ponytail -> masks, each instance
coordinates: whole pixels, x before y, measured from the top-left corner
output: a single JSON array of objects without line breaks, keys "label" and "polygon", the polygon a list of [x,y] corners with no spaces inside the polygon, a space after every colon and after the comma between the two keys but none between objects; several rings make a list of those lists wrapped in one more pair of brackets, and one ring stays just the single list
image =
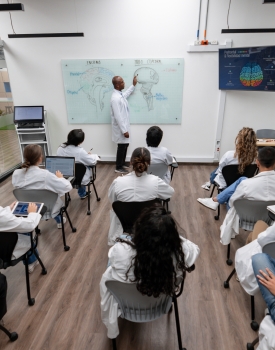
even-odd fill
[{"label": "ponytail", "polygon": [[143,172],[147,171],[148,167],[150,164],[150,153],[148,149],[146,148],[140,147],[136,149],[133,152],[131,159],[131,163],[135,172],[136,176],[140,177]]}]

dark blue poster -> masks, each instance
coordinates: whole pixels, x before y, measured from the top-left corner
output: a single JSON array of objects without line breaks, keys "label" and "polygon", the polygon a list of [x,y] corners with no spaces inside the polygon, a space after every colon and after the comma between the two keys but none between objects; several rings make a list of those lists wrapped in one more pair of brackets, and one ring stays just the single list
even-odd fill
[{"label": "dark blue poster", "polygon": [[259,91],[275,91],[275,46],[267,46],[263,47],[219,49],[219,89],[226,90],[236,90]]}]

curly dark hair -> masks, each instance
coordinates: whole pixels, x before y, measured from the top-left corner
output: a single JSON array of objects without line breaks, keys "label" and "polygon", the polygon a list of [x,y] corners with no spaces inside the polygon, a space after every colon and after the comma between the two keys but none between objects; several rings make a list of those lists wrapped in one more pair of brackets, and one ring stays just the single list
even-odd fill
[{"label": "curly dark hair", "polygon": [[144,295],[159,297],[160,293],[172,296],[179,288],[179,281],[177,281],[177,273],[184,279],[188,268],[185,263],[185,259],[176,223],[172,216],[168,215],[164,207],[157,205],[153,207],[144,209],[134,226],[133,237],[132,241],[128,241],[119,238],[115,241],[129,244],[137,251],[126,274],[127,281],[129,271],[133,266],[134,270],[135,279],[130,281],[137,283],[137,289]]},{"label": "curly dark hair", "polygon": [[246,167],[250,164],[254,162],[257,156],[257,146],[256,144],[257,140],[256,135],[253,129],[248,127],[243,127],[239,132],[235,140],[236,149],[235,154],[235,158],[237,155],[239,165],[238,168],[240,174],[244,173]]}]

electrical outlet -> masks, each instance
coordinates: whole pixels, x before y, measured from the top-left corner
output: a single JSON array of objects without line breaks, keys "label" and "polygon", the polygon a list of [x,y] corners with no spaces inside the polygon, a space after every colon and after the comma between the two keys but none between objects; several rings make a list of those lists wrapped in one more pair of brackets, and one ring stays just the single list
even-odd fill
[{"label": "electrical outlet", "polygon": [[198,46],[199,44],[200,46],[200,41],[198,40],[197,39],[194,43],[194,45]]},{"label": "electrical outlet", "polygon": [[218,41],[217,40],[213,40],[209,42],[212,44],[210,45],[217,45],[218,43]]}]

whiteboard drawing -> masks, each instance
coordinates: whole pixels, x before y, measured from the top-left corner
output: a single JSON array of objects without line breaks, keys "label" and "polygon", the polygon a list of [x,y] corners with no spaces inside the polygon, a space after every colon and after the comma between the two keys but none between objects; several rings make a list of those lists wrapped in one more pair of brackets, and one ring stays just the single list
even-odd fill
[{"label": "whiteboard drawing", "polygon": [[147,103],[148,111],[153,110],[153,96],[151,90],[154,84],[157,84],[159,81],[159,76],[157,72],[153,69],[149,67],[142,67],[138,69],[137,69],[134,74],[137,78],[138,83],[142,84],[142,86],[140,90],[143,95],[143,97]]},{"label": "whiteboard drawing", "polygon": [[104,106],[103,98],[105,94],[113,89],[112,80],[114,73],[108,69],[100,67],[95,67],[97,68],[92,68],[84,72],[81,76],[79,82],[82,90],[87,96],[90,103],[96,107],[97,116],[99,112],[103,110]]}]

